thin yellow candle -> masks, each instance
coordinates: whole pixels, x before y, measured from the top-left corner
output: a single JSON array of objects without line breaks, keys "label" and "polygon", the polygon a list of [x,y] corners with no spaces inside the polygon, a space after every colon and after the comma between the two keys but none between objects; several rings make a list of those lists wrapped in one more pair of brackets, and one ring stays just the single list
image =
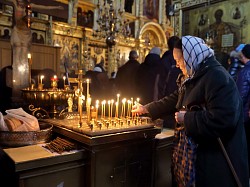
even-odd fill
[{"label": "thin yellow candle", "polygon": [[98,118],[98,112],[99,104],[99,100],[96,100],[96,121]]},{"label": "thin yellow candle", "polygon": [[90,107],[91,106],[91,102],[92,100],[90,96],[87,101],[88,101],[88,106]]},{"label": "thin yellow candle", "polygon": [[102,104],[101,114],[101,118],[103,118],[103,112],[104,106],[104,102],[103,100],[101,104]]},{"label": "thin yellow candle", "polygon": [[89,79],[86,80],[87,84],[87,97],[89,97]]},{"label": "thin yellow candle", "polygon": [[117,94],[117,103],[116,108],[117,118],[119,114],[119,100],[120,94]]},{"label": "thin yellow candle", "polygon": [[118,118],[118,102],[115,103],[116,107],[115,117]]},{"label": "thin yellow candle", "polygon": [[105,119],[105,112],[106,114],[105,110],[106,100],[103,101],[104,105],[104,108],[103,113],[104,111],[104,116],[103,116]]},{"label": "thin yellow candle", "polygon": [[39,80],[40,76],[38,74],[38,83],[36,84],[39,84]]},{"label": "thin yellow candle", "polygon": [[114,100],[112,98],[111,103],[111,119],[113,116],[112,117],[113,112],[113,108]]},{"label": "thin yellow candle", "polygon": [[110,119],[110,114],[111,114],[110,110],[110,106],[111,102],[112,101],[108,100],[108,115]]},{"label": "thin yellow candle", "polygon": [[40,80],[41,78],[41,85],[44,77],[44,75],[41,75]]},{"label": "thin yellow candle", "polygon": [[123,111],[122,109],[122,115],[120,116],[125,117],[125,114],[126,110],[125,109],[126,99],[125,97],[122,101],[122,107]]},{"label": "thin yellow candle", "polygon": [[127,102],[127,117],[130,117],[130,109],[131,101],[129,99]]}]

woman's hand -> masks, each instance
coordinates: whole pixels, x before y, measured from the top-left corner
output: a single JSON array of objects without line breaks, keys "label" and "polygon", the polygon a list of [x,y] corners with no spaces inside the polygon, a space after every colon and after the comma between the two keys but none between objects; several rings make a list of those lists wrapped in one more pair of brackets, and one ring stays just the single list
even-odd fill
[{"label": "woman's hand", "polygon": [[184,123],[184,117],[186,113],[186,111],[178,111],[180,112],[176,112],[175,115],[175,119],[177,123],[182,124]]},{"label": "woman's hand", "polygon": [[132,107],[132,111],[130,112],[135,113],[137,114],[140,115],[147,113],[149,113],[145,106],[142,105],[138,103],[139,104],[137,104]]}]

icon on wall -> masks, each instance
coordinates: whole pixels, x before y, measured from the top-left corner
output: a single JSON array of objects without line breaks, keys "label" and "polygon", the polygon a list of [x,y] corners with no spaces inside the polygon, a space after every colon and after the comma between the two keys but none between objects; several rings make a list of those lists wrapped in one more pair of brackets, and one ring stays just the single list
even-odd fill
[{"label": "icon on wall", "polygon": [[198,25],[200,26],[204,26],[207,22],[207,15],[203,14],[201,14],[198,20]]},{"label": "icon on wall", "polygon": [[243,11],[241,6],[237,6],[233,8],[232,11],[232,19],[236,19],[234,20],[241,19],[243,16]]}]

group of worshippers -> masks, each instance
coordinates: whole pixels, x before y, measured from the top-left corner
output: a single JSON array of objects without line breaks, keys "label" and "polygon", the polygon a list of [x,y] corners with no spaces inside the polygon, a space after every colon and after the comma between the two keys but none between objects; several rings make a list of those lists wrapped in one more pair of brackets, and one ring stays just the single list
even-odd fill
[{"label": "group of worshippers", "polygon": [[[177,85],[176,81],[178,76],[182,71],[176,67],[176,63],[173,57],[173,49],[174,43],[180,39],[176,36],[171,36],[168,41],[168,49],[161,58],[161,49],[158,47],[153,47],[149,52],[145,58],[144,62],[140,63],[138,61],[138,53],[134,50],[130,51],[129,56],[129,60],[122,66],[118,69],[116,77],[115,85],[118,93],[119,93],[125,98],[130,99],[131,97],[136,98],[140,98],[140,104],[146,104],[150,102],[155,101],[167,95],[169,95],[177,89]],[[164,126],[171,128],[173,128],[175,123],[174,116],[170,115],[165,117]]]}]

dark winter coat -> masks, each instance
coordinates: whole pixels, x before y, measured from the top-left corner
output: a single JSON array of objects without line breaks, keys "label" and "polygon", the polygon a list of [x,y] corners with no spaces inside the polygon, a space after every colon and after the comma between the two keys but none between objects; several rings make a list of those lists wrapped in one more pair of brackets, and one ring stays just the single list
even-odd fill
[{"label": "dark winter coat", "polygon": [[249,113],[250,96],[250,62],[249,60],[241,70],[240,70],[238,74],[236,83],[243,101],[244,113],[244,119],[246,123],[249,122],[249,116],[248,111]]},{"label": "dark winter coat", "polygon": [[[239,177],[243,187],[249,187],[248,171],[247,148],[243,120],[242,102],[236,86],[235,82],[225,69],[216,61],[214,57],[210,57],[207,61],[202,63],[199,69],[192,79],[184,83],[184,92],[177,92],[156,102],[146,105],[149,112],[153,119],[156,119],[167,114],[173,113],[178,110],[186,110],[187,112],[184,117],[184,126],[188,136],[190,136],[195,140],[198,145],[196,165],[196,187],[237,187],[236,182],[217,141],[217,138],[220,137],[223,143],[235,169]],[[183,96],[183,100],[178,99],[182,94]]]},{"label": "dark winter coat", "polygon": [[138,93],[138,96],[141,98],[140,101],[141,104],[146,104],[155,100],[159,100],[159,95],[162,95],[164,85],[159,86],[161,79],[160,81],[160,77],[163,71],[161,63],[161,59],[159,55],[155,54],[148,54],[145,59],[145,60],[139,67],[136,76],[136,85]]},{"label": "dark winter coat", "polygon": [[181,72],[181,70],[180,69],[176,67],[176,63],[173,56],[173,51],[169,50],[170,51],[166,51],[162,57],[161,61],[164,67],[164,74],[163,79],[165,80],[164,91],[164,96],[167,96],[174,92],[177,88],[177,86],[176,81],[178,76]]},{"label": "dark winter coat", "polygon": [[140,64],[137,60],[132,60],[132,59],[128,61],[125,64],[119,68],[117,72],[115,84],[118,92],[121,94],[121,97],[129,98],[132,97],[137,97],[137,94],[135,82],[135,77]]}]

